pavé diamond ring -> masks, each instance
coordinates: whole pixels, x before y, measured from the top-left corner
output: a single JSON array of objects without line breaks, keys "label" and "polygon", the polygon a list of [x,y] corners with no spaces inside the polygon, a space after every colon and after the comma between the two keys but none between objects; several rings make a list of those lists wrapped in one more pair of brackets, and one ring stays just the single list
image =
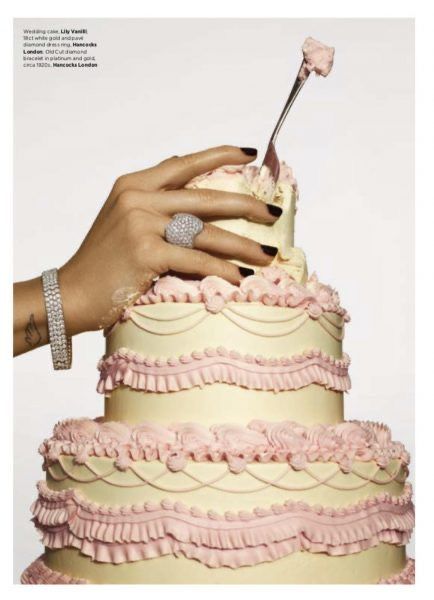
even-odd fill
[{"label": "pav\u00e9 diamond ring", "polygon": [[203,230],[204,225],[202,220],[194,215],[186,213],[176,213],[165,228],[165,238],[167,242],[179,246],[193,249],[195,237]]}]

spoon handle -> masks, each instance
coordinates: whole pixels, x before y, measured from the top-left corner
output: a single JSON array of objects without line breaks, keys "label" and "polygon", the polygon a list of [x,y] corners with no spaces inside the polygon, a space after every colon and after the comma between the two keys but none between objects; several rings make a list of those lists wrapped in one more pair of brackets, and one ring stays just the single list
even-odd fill
[{"label": "spoon handle", "polygon": [[269,141],[266,153],[261,167],[265,166],[269,169],[274,186],[278,180],[280,172],[280,164],[275,147],[275,143],[280,130],[296,98],[307,79],[309,72],[308,72],[306,77],[300,77],[303,67],[304,61],[301,66],[290,93],[273,131]]},{"label": "spoon handle", "polygon": [[307,79],[300,79],[297,77],[292,88],[286,103],[281,113],[271,136],[270,141],[271,143],[275,144],[278,134],[296,98],[304,84]]}]

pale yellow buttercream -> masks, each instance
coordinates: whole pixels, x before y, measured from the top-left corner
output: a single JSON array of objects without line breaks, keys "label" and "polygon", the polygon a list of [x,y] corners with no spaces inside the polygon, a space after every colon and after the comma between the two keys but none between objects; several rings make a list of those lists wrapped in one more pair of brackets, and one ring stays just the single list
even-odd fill
[{"label": "pale yellow buttercream", "polygon": [[[327,313],[327,321],[309,319],[303,310],[268,306],[257,303],[244,304],[230,303],[227,315],[223,312],[215,314],[208,312],[203,304],[163,303],[154,305],[135,307],[133,317],[136,321],[129,320],[118,324],[107,338],[107,356],[123,347],[152,358],[181,356],[210,347],[215,348],[222,346],[229,350],[235,350],[241,354],[261,355],[267,358],[290,357],[316,347],[335,358],[342,358],[342,342],[338,338],[342,335],[343,318],[333,313]],[[150,420],[169,423],[175,420],[194,421],[209,424],[220,422],[234,422],[245,423],[256,417],[271,420],[292,420],[307,424],[340,422],[343,418],[343,395],[316,385],[310,385],[296,391],[274,392],[251,390],[225,384],[214,384],[167,394],[136,391],[122,385],[105,398],[105,416],[106,420],[125,420],[131,422]]]},{"label": "pale yellow buttercream", "polygon": [[50,568],[72,576],[87,579],[90,583],[101,584],[310,584],[375,584],[380,579],[397,573],[405,567],[406,559],[405,548],[386,544],[381,545],[355,554],[333,557],[322,553],[296,552],[273,562],[232,569],[225,567],[216,569],[210,568],[194,560],[169,556],[117,565],[97,563],[82,555],[76,549],[52,550],[47,549],[44,561]]},{"label": "pale yellow buttercream", "polygon": [[[228,231],[254,240],[262,244],[277,246],[279,250],[279,254],[282,259],[289,259],[291,249],[294,245],[294,220],[296,208],[297,193],[294,182],[279,181],[274,192],[272,203],[282,208],[283,212],[274,224],[266,225],[247,220],[243,218],[233,219],[221,219],[213,223]],[[207,189],[215,189],[223,191],[252,195],[253,191],[247,179],[241,173],[235,174],[217,170],[211,177],[197,178],[188,187]]]},{"label": "pale yellow buttercream", "polygon": [[196,387],[186,390],[164,394],[160,393],[135,391],[123,386],[115,389],[105,400],[105,421],[125,421],[131,423],[139,423],[143,421],[153,421],[164,424],[170,424],[174,422],[196,422],[206,425],[228,422],[246,424],[253,418],[270,421],[280,421],[291,420],[307,425],[322,424],[334,424],[343,421],[343,393],[327,390],[322,386],[313,384],[298,390],[280,392],[251,390],[233,385],[216,383],[202,388]]},{"label": "pale yellow buttercream", "polygon": [[338,338],[343,334],[343,318],[333,313],[327,313],[318,320],[310,319],[302,309],[284,307],[268,306],[257,303],[228,303],[227,308],[216,314],[207,311],[204,304],[178,303],[162,303],[153,305],[134,307],[132,316],[136,322],[130,319],[117,325],[107,339],[106,354],[110,354],[121,348],[127,348],[145,356],[156,357],[167,357],[188,354],[209,347],[223,347],[244,354],[262,355],[266,357],[289,357],[312,348],[319,348],[325,353],[340,359],[342,355],[342,343]]}]

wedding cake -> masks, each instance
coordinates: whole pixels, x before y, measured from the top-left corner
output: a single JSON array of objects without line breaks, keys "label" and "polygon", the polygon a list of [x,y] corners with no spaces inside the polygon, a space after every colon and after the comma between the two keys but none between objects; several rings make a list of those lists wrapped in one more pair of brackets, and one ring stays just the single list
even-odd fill
[{"label": "wedding cake", "polygon": [[[131,584],[180,583],[233,584],[414,583],[414,561],[405,555],[414,524],[414,511],[408,475],[409,454],[385,424],[344,420],[343,397],[350,390],[349,357],[342,350],[343,333],[350,319],[335,290],[308,273],[304,253],[294,246],[293,233],[298,191],[291,169],[281,162],[280,176],[272,201],[284,211],[274,225],[259,225],[240,219],[217,222],[218,226],[280,248],[271,266],[256,271],[236,286],[214,276],[196,280],[163,275],[106,333],[106,353],[99,363],[98,391],[105,396],[105,416],[97,420],[71,419],[56,424],[52,436],[40,446],[47,478],[37,484],[38,496],[32,507],[33,518],[46,552],[24,571],[21,582],[33,584]],[[188,186],[247,193],[263,198],[269,182],[266,170],[250,166],[221,168],[193,180]]]}]

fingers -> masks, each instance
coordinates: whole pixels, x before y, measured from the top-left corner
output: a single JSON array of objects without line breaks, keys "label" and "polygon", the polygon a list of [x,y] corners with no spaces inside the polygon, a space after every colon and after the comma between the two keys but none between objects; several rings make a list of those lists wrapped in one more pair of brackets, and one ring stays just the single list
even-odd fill
[{"label": "fingers", "polygon": [[187,212],[207,220],[237,218],[241,217],[254,222],[269,224],[274,223],[283,211],[278,206],[267,204],[249,195],[206,189],[192,189],[153,193],[149,198],[151,206],[163,214],[171,216],[179,212]]},{"label": "fingers", "polygon": [[193,214],[204,220],[242,218],[259,223],[272,224],[278,219],[282,212],[281,208],[273,204],[267,204],[247,194],[239,194],[208,189],[190,189],[164,192],[154,192],[148,193],[137,190],[131,190],[120,193],[114,202],[117,206],[122,205],[154,211],[166,216],[172,216],[177,213],[184,212]]},{"label": "fingers", "polygon": [[209,224],[204,224],[203,231],[196,236],[194,243],[195,248],[214,255],[237,259],[243,262],[254,265],[263,266],[269,265],[278,252],[278,248],[273,246],[262,245],[255,241]]},{"label": "fingers", "polygon": [[[260,266],[265,266],[271,263],[278,251],[278,247],[262,245],[255,241],[228,231],[205,222],[202,232],[195,237],[194,244],[194,248],[219,257],[226,257],[239,260],[245,263]],[[171,219],[155,214],[153,221],[155,229],[155,233],[164,239],[165,233],[165,228]]]},{"label": "fingers", "polygon": [[244,277],[254,274],[253,269],[238,266],[219,258],[213,256],[196,249],[188,249],[164,243],[164,251],[166,258],[167,271],[171,270],[181,273],[203,277],[214,275],[222,278],[234,284],[239,283]]},{"label": "fingers", "polygon": [[131,189],[137,189],[145,191],[151,191],[183,188],[192,178],[225,165],[242,165],[247,164],[256,158],[257,154],[256,149],[248,148],[240,148],[235,146],[224,145],[183,156],[174,156],[151,168],[122,176],[118,181],[115,187],[121,192],[128,184]]},{"label": "fingers", "polygon": [[[277,247],[260,244],[252,239],[230,232],[209,223],[205,223],[202,232],[195,237],[194,244],[195,248],[216,256],[237,259],[245,263],[261,266],[265,266],[271,263],[278,251]],[[143,197],[149,196],[140,192],[124,192],[119,198],[116,205],[117,214],[117,220],[125,223],[129,232],[128,237],[136,234],[140,237],[148,233],[164,239],[166,227],[170,221],[170,216],[161,213],[149,206],[143,207]],[[248,196],[241,201],[248,205],[253,199]]]}]

